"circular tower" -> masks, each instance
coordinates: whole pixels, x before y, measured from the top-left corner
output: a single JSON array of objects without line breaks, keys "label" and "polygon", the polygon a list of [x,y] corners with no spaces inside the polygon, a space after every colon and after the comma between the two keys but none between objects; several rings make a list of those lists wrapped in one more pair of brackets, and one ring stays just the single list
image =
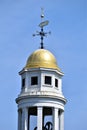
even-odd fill
[{"label": "circular tower", "polygon": [[[63,94],[62,89],[62,76],[64,75],[61,71],[53,54],[49,51],[45,49],[44,48],[41,43],[41,48],[37,50],[34,51],[28,58],[25,66],[19,73],[19,74],[21,77],[21,91],[17,98],[16,97],[16,102],[18,105],[18,130],[64,130],[64,106],[66,102],[66,100]],[[40,34],[42,39],[45,33],[41,30]],[[43,28],[43,22],[40,24],[41,28],[42,30]],[[44,22],[45,24],[47,23],[45,22]]]}]

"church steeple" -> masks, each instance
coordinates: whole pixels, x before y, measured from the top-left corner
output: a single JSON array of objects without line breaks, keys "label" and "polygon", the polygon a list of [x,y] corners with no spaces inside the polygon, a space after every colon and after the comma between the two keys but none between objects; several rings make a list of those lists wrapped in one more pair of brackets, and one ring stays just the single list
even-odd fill
[{"label": "church steeple", "polygon": [[62,76],[64,75],[61,71],[57,63],[56,59],[52,53],[44,48],[43,43],[43,37],[48,33],[46,33],[42,30],[44,26],[48,24],[48,21],[42,21],[39,25],[41,29],[41,31],[34,35],[40,35],[41,37],[41,48],[37,50],[34,51],[28,58],[27,62],[25,66],[19,73],[19,74],[21,77],[21,90],[16,100],[16,102],[18,105],[18,130],[64,130],[64,106],[66,102],[66,100],[63,94],[62,87]]}]

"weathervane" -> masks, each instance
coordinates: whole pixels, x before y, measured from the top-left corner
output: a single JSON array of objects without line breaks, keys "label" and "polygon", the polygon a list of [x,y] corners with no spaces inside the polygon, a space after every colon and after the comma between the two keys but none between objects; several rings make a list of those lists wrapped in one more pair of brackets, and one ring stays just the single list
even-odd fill
[{"label": "weathervane", "polygon": [[40,36],[41,38],[41,49],[45,48],[44,47],[43,44],[43,40],[45,36],[48,36],[46,35],[52,33],[50,32],[44,32],[43,28],[45,28],[43,27],[49,24],[49,21],[48,20],[44,21],[43,22],[44,17],[43,8],[41,8],[41,24],[40,22],[39,26],[41,29],[41,31],[37,31],[37,33],[32,35],[35,36]]}]

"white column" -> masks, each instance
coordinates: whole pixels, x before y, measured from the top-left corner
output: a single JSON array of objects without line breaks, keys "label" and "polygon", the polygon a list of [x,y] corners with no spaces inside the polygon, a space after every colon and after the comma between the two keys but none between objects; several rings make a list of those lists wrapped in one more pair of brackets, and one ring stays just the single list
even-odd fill
[{"label": "white column", "polygon": [[22,111],[22,130],[28,130],[28,108],[23,108]]},{"label": "white column", "polygon": [[59,119],[58,112],[58,108],[53,108],[53,130],[59,130]]},{"label": "white column", "polygon": [[18,110],[18,130],[21,130],[22,121],[21,123],[22,118],[22,114],[21,110]]},{"label": "white column", "polygon": [[43,120],[42,122],[43,118],[43,108],[41,107],[37,107],[37,127],[38,129],[36,130],[42,130],[42,124]]},{"label": "white column", "polygon": [[64,130],[64,111],[62,111],[60,115],[60,130]]}]

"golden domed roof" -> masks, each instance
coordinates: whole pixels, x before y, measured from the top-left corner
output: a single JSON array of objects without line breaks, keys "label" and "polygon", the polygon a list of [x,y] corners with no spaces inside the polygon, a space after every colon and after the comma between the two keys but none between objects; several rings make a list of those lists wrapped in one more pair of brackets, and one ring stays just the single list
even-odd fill
[{"label": "golden domed roof", "polygon": [[39,49],[37,50],[30,55],[27,61],[25,68],[29,69],[30,68],[43,68],[56,69],[60,71],[60,69],[57,65],[57,64],[56,60],[54,56],[50,51],[43,49]]}]

